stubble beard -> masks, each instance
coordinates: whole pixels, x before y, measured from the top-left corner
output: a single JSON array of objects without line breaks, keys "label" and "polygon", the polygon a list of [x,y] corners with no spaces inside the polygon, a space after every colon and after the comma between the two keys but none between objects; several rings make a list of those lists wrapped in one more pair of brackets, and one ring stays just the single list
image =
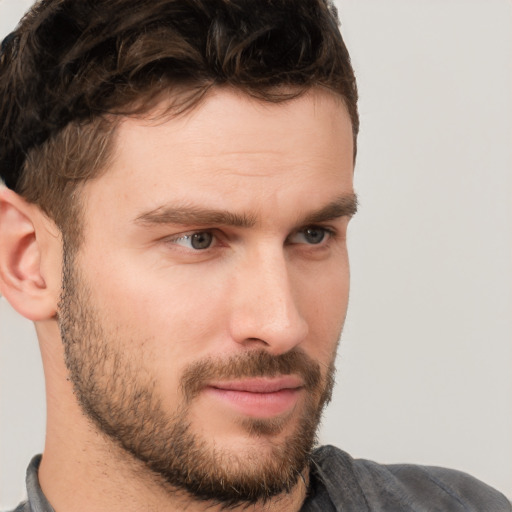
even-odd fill
[{"label": "stubble beard", "polygon": [[[127,358],[116,333],[115,325],[103,325],[92,303],[88,289],[76,266],[71,251],[65,251],[62,294],[59,306],[59,325],[64,346],[66,364],[76,397],[84,413],[102,434],[148,468],[155,482],[162,484],[169,493],[184,493],[194,499],[231,507],[263,502],[292,490],[309,462],[309,456],[316,442],[316,433],[323,408],[330,399],[334,382],[334,357],[326,374],[322,375],[319,364],[297,349],[275,357],[262,349],[226,360],[210,359],[195,362],[184,371],[179,384],[183,399],[175,414],[171,414],[165,409],[154,378],[138,357]],[[216,445],[194,433],[190,420],[189,408],[209,379],[278,376],[292,373],[300,375],[305,380],[305,400],[299,417],[292,419],[297,427],[286,436],[276,437],[288,424],[289,418],[240,420],[240,426],[247,432],[248,448],[243,453]],[[267,450],[262,450],[260,441],[262,437],[269,440]]]}]

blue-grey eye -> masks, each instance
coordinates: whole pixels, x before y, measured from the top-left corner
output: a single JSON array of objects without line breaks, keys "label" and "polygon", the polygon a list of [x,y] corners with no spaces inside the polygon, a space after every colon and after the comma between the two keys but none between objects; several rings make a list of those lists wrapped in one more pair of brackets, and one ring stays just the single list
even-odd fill
[{"label": "blue-grey eye", "polygon": [[324,240],[326,233],[324,228],[309,227],[303,230],[304,236],[308,243],[313,244],[318,244]]},{"label": "blue-grey eye", "polygon": [[208,232],[198,232],[190,235],[190,243],[192,248],[198,250],[205,249],[209,248],[212,243],[213,239],[212,233]]},{"label": "blue-grey eye", "polygon": [[319,244],[324,241],[329,231],[325,228],[312,226],[303,229],[295,233],[289,237],[288,241],[292,244],[305,244],[312,245]]}]

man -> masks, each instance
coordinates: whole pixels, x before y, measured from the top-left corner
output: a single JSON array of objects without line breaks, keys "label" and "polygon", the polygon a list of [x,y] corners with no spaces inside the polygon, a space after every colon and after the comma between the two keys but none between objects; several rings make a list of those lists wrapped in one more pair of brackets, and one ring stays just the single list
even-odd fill
[{"label": "man", "polygon": [[306,510],[511,510],[504,496],[468,476],[448,470],[410,466],[382,466],[354,459],[334,448],[313,449],[318,421],[332,390],[334,357],[348,301],[347,224],[357,208],[352,182],[358,124],[355,80],[333,10],[323,2],[95,1],[47,1],[38,4],[3,44],[0,60],[1,133],[0,166],[5,185],[0,194],[0,290],[13,307],[36,324],[46,375],[48,410],[47,437],[43,457],[34,458],[27,473],[28,500],[18,510]]}]

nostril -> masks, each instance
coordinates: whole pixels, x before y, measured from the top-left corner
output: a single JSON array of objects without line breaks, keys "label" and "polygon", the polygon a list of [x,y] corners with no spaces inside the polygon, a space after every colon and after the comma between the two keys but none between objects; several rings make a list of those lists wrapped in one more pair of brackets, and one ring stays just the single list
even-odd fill
[{"label": "nostril", "polygon": [[265,340],[258,338],[246,338],[248,339],[244,340],[244,344],[247,345],[255,346],[259,345],[263,347],[267,347],[269,345],[268,344]]}]

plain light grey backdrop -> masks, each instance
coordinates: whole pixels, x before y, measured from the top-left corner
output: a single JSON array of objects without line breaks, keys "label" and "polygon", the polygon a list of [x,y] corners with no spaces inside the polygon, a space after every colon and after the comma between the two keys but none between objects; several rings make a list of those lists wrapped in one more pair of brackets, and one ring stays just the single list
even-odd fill
[{"label": "plain light grey backdrop", "polygon": [[[512,496],[512,1],[504,0],[338,0],[342,29],[359,79],[361,126],[355,184],[362,206],[350,229],[352,288],[348,317],[340,349],[335,399],[325,415],[320,441],[335,444],[355,455],[383,462],[415,462],[453,467],[469,472]],[[0,508],[13,507],[23,495],[25,468],[32,454],[42,451],[44,435],[44,396],[42,371],[32,326],[12,312],[4,299],[0,299]],[[0,38],[12,29],[31,0],[0,0]]]}]

